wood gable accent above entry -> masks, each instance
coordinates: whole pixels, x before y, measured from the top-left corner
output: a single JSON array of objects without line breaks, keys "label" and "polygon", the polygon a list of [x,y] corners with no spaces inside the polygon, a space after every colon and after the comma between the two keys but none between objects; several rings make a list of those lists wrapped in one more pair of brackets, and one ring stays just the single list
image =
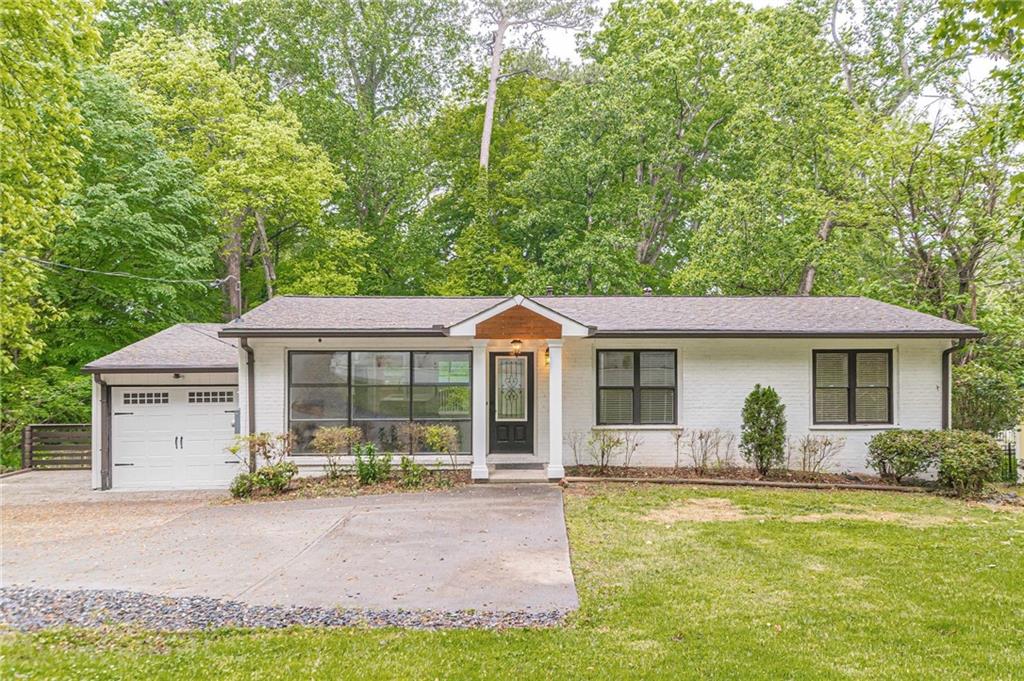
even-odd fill
[{"label": "wood gable accent above entry", "polygon": [[480,322],[476,326],[475,337],[479,339],[556,339],[562,337],[562,325],[557,322],[532,311],[521,305],[516,305],[494,316]]},{"label": "wood gable accent above entry", "polygon": [[455,337],[475,337],[481,339],[532,339],[590,336],[594,329],[521,295],[517,295],[505,299],[488,308],[452,325],[448,329],[448,335]]}]

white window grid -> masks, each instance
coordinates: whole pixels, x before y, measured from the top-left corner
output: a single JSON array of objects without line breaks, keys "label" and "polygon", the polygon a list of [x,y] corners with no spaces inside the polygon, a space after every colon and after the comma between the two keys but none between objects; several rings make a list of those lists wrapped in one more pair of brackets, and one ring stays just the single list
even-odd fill
[{"label": "white window grid", "polygon": [[126,405],[166,404],[169,402],[169,392],[128,392],[123,394],[123,403]]},{"label": "white window grid", "polygon": [[234,391],[189,391],[188,396],[188,404],[213,403],[234,403]]}]

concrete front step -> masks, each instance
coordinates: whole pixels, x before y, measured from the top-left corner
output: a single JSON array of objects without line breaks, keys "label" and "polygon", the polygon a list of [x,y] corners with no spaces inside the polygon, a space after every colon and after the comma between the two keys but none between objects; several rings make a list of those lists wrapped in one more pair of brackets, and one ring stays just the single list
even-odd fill
[{"label": "concrete front step", "polygon": [[492,466],[489,471],[489,477],[488,482],[493,483],[548,483],[547,473],[544,467],[527,469],[515,468],[499,468]]}]

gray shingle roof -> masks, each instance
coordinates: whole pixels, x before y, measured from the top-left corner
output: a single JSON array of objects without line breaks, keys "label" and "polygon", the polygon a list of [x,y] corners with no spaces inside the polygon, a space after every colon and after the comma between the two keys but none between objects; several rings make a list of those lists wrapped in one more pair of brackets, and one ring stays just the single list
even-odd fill
[{"label": "gray shingle roof", "polygon": [[[981,335],[975,328],[867,298],[857,297],[801,297],[539,296],[531,299],[594,330],[595,335],[756,336],[921,337],[972,337]],[[504,300],[500,297],[329,297],[279,296],[224,326],[221,336],[230,336],[313,333],[443,335],[447,328]]]},{"label": "gray shingle roof", "polygon": [[190,323],[175,325],[85,365],[83,370],[90,373],[128,371],[139,371],[238,370],[238,351],[235,341],[217,337],[222,324]]},{"label": "gray shingle roof", "polygon": [[595,328],[598,335],[615,334],[663,333],[694,336],[755,335],[855,336],[859,335],[928,336],[951,337],[981,335],[973,327],[864,297],[822,297],[800,296],[750,297],[686,297],[652,296],[600,298],[566,296],[534,299],[564,315]]}]

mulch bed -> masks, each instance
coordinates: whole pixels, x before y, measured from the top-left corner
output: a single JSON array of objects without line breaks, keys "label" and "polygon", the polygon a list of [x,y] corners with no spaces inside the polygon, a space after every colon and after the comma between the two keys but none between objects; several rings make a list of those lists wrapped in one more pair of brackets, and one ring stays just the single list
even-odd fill
[{"label": "mulch bed", "polygon": [[640,468],[612,466],[602,470],[597,466],[576,466],[566,468],[566,483],[612,482],[628,483],[714,485],[723,486],[747,486],[816,489],[843,489],[906,492],[930,492],[930,487],[892,484],[874,476],[846,474],[820,473],[786,470],[777,471],[767,476],[759,476],[755,469],[741,468],[714,469],[700,473],[691,468]]},{"label": "mulch bed", "polygon": [[361,486],[353,475],[331,480],[325,477],[303,477],[295,478],[288,489],[283,494],[254,493],[251,498],[231,502],[243,503],[249,501],[275,501],[332,497],[440,491],[446,491],[471,484],[470,470],[442,470],[429,472],[424,476],[422,485],[415,487],[403,486],[399,477],[393,477],[383,482],[371,485]]},{"label": "mulch bed", "polygon": [[767,476],[760,476],[755,469],[738,467],[710,469],[702,472],[686,467],[634,467],[610,466],[602,471],[599,466],[585,465],[566,467],[566,477],[665,479],[669,478],[735,480],[839,484],[887,484],[878,476],[849,474],[817,473],[789,470],[774,471]]}]

